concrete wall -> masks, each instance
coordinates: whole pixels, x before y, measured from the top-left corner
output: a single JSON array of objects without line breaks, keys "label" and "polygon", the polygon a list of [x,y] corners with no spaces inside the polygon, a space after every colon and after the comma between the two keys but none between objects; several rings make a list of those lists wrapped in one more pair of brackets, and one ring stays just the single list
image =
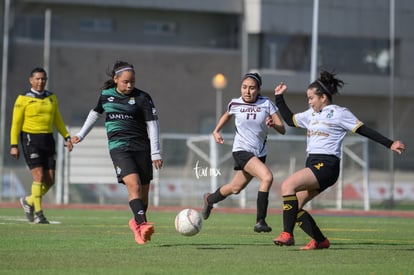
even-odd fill
[{"label": "concrete wall", "polygon": [[[125,60],[135,65],[137,78],[136,86],[149,92],[152,96],[158,110],[163,131],[172,132],[200,132],[202,122],[215,117],[215,110],[216,94],[210,81],[216,73],[220,72],[228,76],[229,84],[223,95],[225,104],[232,97],[239,96],[240,64],[238,52],[233,51],[173,50],[169,51],[150,48],[139,48],[135,47],[121,48],[84,47],[78,46],[60,46],[52,47],[51,56],[52,56],[49,75],[49,89],[57,94],[65,121],[69,125],[78,125],[82,123],[89,110],[95,106],[99,96],[100,88],[108,78],[106,72],[116,60]],[[19,44],[14,46],[14,57],[10,66],[9,75],[8,114],[12,111],[13,101],[18,94],[29,87],[28,76],[31,68],[42,64],[42,50],[40,46]]]},{"label": "concrete wall", "polygon": [[[115,1],[98,1],[74,1],[45,1],[23,1],[15,7],[13,19],[23,15],[42,16],[45,7],[51,7],[56,24],[51,30],[57,39],[52,39],[49,87],[59,98],[64,119],[68,125],[80,125],[91,108],[95,105],[99,95],[99,89],[107,77],[105,73],[116,60],[123,59],[135,65],[137,73],[137,87],[150,92],[158,109],[162,132],[195,133],[205,133],[211,131],[215,124],[215,110],[216,94],[211,84],[212,77],[217,73],[224,73],[228,79],[228,85],[223,94],[223,110],[230,98],[239,96],[242,59],[241,44],[216,46],[211,39],[240,34],[240,30],[231,30],[235,25],[239,24],[242,1],[227,1],[214,12],[213,8],[217,1],[122,1],[122,5]],[[261,32],[311,33],[311,1],[287,0],[245,0],[250,3],[262,4],[257,34],[252,34],[248,53],[249,69],[259,69],[263,76],[263,94],[271,96],[275,83],[282,80],[287,82],[293,95],[288,99],[297,112],[306,106],[305,89],[309,82],[309,72],[281,71],[267,71],[257,67],[260,47]],[[412,1],[397,1],[400,10],[404,4],[405,10],[398,19],[397,34],[401,40],[396,89],[395,136],[405,141],[409,148],[414,148],[414,132],[410,118],[414,104],[412,88],[414,71],[412,67],[414,45],[411,32],[413,7]],[[340,36],[355,35],[369,35],[386,37],[388,30],[387,19],[376,20],[378,16],[386,12],[388,1],[377,1],[375,6],[367,6],[364,1],[353,0],[348,2],[332,1],[321,9],[321,32]],[[365,122],[387,135],[388,130],[388,77],[353,75],[340,75],[349,84],[335,103],[346,105]],[[28,88],[28,74],[33,67],[43,65],[43,41],[13,36],[12,28],[9,60],[7,105],[7,120],[9,125],[13,103],[18,93]],[[159,37],[153,41],[141,36],[143,17],[177,22],[179,31],[175,37]],[[90,34],[79,32],[78,19],[89,16],[99,18],[111,18],[116,21],[114,34]],[[396,165],[405,169],[412,169],[414,161],[412,153],[408,150],[406,156],[396,158]],[[372,148],[373,155],[380,154],[375,160],[378,166],[386,167],[386,150],[375,144]],[[230,37],[231,41],[240,41],[239,37]],[[189,8],[182,7],[182,3],[189,3]],[[366,24],[371,19],[376,22]],[[233,130],[230,124],[228,132]]]}]

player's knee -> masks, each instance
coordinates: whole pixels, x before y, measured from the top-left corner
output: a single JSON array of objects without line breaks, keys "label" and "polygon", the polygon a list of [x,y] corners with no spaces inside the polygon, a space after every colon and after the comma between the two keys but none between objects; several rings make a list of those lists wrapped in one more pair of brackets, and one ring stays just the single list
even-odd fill
[{"label": "player's knee", "polygon": [[284,181],[281,186],[281,194],[284,195],[288,195],[296,193],[296,191],[292,187],[291,183],[290,185],[287,181]]},{"label": "player's knee", "polygon": [[239,194],[242,190],[244,188],[242,188],[238,186],[232,188],[232,193],[235,194]]},{"label": "player's knee", "polygon": [[270,189],[271,185],[272,187],[273,179],[273,175],[272,173],[268,173],[262,177],[261,180],[261,187],[266,189]]}]

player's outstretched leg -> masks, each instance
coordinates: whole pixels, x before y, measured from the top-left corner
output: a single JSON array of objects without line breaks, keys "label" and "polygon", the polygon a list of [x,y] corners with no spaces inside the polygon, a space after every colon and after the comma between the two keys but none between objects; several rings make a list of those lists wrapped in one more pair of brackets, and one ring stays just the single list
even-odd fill
[{"label": "player's outstretched leg", "polygon": [[330,244],[329,240],[323,234],[313,218],[307,210],[300,209],[297,215],[297,219],[296,221],[300,228],[313,239],[305,246],[300,248],[302,250],[309,250],[329,248]]}]

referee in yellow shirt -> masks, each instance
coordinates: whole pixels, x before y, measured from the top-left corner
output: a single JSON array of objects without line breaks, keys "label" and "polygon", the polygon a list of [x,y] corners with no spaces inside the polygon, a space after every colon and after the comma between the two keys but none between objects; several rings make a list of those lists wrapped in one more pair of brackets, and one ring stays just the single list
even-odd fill
[{"label": "referee in yellow shirt", "polygon": [[53,128],[54,126],[65,139],[67,149],[70,153],[73,147],[69,133],[62,118],[60,113],[56,96],[49,91],[45,90],[47,79],[47,72],[42,68],[34,68],[31,72],[29,80],[31,86],[30,90],[19,95],[16,100],[14,105],[11,129],[11,146],[10,155],[17,159],[19,158],[19,136],[21,141],[21,147],[27,164],[31,172],[33,180],[31,190],[31,196],[19,199],[28,220],[27,221],[42,224],[48,224],[49,222],[45,217],[42,210],[42,198],[53,185],[55,180],[56,155],[55,142],[53,135]]}]

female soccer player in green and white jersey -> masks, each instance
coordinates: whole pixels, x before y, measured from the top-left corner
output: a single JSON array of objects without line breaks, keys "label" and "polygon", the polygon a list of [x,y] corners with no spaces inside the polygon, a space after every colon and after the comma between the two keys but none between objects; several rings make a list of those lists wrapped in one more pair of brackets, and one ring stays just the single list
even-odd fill
[{"label": "female soccer player in green and white jersey", "polygon": [[133,65],[122,61],[117,61],[110,74],[111,78],[105,83],[97,104],[95,108],[91,110],[79,133],[72,137],[72,142],[76,144],[82,140],[89,132],[102,113],[106,113],[105,125],[107,133],[109,151],[119,183],[125,184],[129,194],[129,204],[134,216],[129,222],[129,226],[134,233],[136,243],[144,244],[151,239],[151,236],[154,232],[154,226],[147,222],[146,213],[148,206],[148,197],[151,181],[153,177],[153,164],[156,169],[161,169],[163,162],[160,150],[158,116],[152,100],[149,94],[135,87],[135,71]]},{"label": "female soccer player in green and white jersey", "polygon": [[366,126],[359,120],[346,108],[332,104],[332,98],[343,85],[343,81],[336,78],[334,74],[323,71],[318,79],[310,84],[307,89],[307,97],[310,108],[304,112],[293,114],[285,103],[283,95],[288,88],[283,82],[275,88],[275,101],[285,122],[290,126],[303,128],[307,129],[307,152],[306,167],[289,176],[282,184],[281,191],[283,198],[283,231],[274,241],[275,245],[286,246],[294,245],[293,231],[296,222],[306,234],[312,238],[310,242],[300,249],[307,250],[329,248],[330,242],[323,234],[310,214],[302,208],[305,204],[337,181],[340,170],[341,146],[347,131],[354,132],[371,139],[400,154],[406,149],[401,141],[393,141]]}]

